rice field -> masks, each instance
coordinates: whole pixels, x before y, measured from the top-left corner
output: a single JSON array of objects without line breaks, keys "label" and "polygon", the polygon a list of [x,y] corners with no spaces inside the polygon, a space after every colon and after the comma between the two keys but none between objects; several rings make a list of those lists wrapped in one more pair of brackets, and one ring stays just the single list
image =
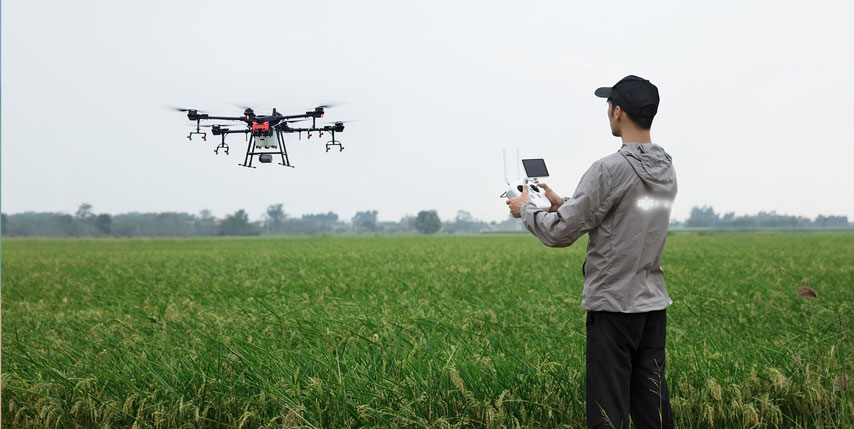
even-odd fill
[{"label": "rice field", "polygon": [[[567,249],[548,249],[530,236],[409,236],[222,239],[102,239],[82,240],[2,239],[2,422],[4,427],[308,427],[585,427],[584,376],[585,314],[580,306],[585,240]],[[669,237],[662,266],[674,305],[668,309],[667,375],[677,427],[854,427],[854,234],[677,235]],[[802,285],[814,289],[816,297],[797,297]]]}]

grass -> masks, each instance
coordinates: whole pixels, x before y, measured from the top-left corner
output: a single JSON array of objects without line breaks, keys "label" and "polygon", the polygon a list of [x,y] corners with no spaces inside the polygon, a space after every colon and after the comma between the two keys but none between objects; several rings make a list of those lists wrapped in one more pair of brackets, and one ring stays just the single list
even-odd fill
[{"label": "grass", "polygon": [[[579,307],[585,242],[563,250],[547,249],[529,236],[482,237],[331,237],[275,239],[81,240],[4,239],[2,261],[2,420],[11,427],[341,427],[364,426],[399,427],[584,427],[584,311]],[[854,234],[814,234],[669,236],[662,265],[674,305],[668,309],[667,376],[677,427],[854,427],[854,358]],[[797,299],[798,286],[812,286],[818,297]]]}]

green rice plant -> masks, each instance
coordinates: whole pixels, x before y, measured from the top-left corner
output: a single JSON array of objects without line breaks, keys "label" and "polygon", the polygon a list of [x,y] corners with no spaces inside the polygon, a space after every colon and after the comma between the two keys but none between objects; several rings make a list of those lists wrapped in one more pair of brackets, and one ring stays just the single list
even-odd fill
[{"label": "green rice plant", "polygon": [[[584,240],[567,249],[549,249],[527,236],[220,238],[216,239],[105,239],[79,240],[4,239],[2,265],[2,424],[14,427],[583,427],[585,423],[584,379],[585,315],[580,305]],[[851,381],[854,371],[854,234],[752,235],[669,236],[662,266],[674,305],[668,309],[667,381],[678,427],[854,427]],[[813,289],[815,296],[797,298],[802,285]]]}]

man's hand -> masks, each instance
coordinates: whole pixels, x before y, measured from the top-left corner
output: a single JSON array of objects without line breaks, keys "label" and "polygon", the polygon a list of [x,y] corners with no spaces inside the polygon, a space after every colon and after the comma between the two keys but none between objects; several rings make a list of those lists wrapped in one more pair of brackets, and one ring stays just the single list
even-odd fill
[{"label": "man's hand", "polygon": [[545,195],[551,204],[549,212],[556,212],[559,207],[563,204],[564,200],[545,183],[540,183],[536,185],[543,189]]},{"label": "man's hand", "polygon": [[513,198],[507,198],[506,203],[509,207],[511,215],[515,218],[520,218],[521,216],[520,212],[521,206],[526,202],[531,200],[528,193],[528,186],[524,184],[522,193],[520,196]]}]

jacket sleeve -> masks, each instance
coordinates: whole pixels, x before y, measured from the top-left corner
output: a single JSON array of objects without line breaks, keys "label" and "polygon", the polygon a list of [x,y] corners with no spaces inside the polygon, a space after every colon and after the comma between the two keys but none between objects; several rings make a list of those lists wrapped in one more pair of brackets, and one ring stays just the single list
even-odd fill
[{"label": "jacket sleeve", "polygon": [[586,233],[598,226],[610,210],[614,202],[613,181],[611,176],[601,162],[597,162],[584,174],[572,198],[566,199],[556,212],[549,213],[537,208],[532,202],[527,202],[521,206],[521,216],[525,227],[548,247],[565,247],[569,246]]}]

